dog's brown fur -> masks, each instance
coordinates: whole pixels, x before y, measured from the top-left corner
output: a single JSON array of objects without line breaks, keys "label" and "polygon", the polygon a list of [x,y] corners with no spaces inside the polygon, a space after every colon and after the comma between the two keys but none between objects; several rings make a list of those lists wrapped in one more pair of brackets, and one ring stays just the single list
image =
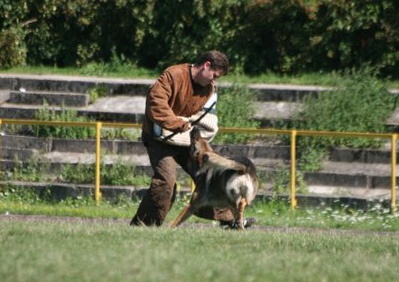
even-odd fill
[{"label": "dog's brown fur", "polygon": [[259,183],[254,164],[248,158],[243,157],[232,159],[228,159],[216,153],[205,140],[201,138],[199,130],[195,127],[190,134],[191,141],[190,150],[191,157],[199,163],[199,169],[195,178],[195,189],[192,194],[189,204],[184,208],[174,221],[170,223],[171,228],[179,225],[204,206],[211,206],[217,208],[230,208],[234,215],[240,229],[244,229],[244,220],[243,216],[245,207],[250,204],[255,197],[258,191]]}]

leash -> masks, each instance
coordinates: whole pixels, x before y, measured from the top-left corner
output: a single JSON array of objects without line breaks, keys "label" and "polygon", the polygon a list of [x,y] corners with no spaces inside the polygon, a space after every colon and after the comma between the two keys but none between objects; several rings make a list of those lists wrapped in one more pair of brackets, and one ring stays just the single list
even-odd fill
[{"label": "leash", "polygon": [[[213,102],[211,106],[205,110],[205,111],[202,115],[192,122],[191,123],[192,126],[199,123],[212,109],[213,107],[216,103],[216,102],[217,101]],[[170,139],[174,136],[180,132],[175,132],[171,134],[162,139],[164,142]]]}]

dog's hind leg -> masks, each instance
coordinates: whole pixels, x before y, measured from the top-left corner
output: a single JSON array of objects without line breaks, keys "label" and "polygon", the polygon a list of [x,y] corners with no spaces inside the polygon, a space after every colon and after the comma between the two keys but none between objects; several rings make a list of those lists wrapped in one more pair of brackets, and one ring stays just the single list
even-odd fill
[{"label": "dog's hind leg", "polygon": [[241,198],[241,199],[238,204],[238,215],[237,222],[240,230],[244,230],[245,229],[244,224],[244,210],[248,203],[246,198]]}]

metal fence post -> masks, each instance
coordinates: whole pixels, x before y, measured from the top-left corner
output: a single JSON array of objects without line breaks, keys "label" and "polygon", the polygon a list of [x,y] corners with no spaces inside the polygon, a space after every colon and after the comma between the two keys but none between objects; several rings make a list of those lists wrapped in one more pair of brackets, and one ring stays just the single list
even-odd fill
[{"label": "metal fence post", "polygon": [[397,212],[396,211],[396,173],[397,153],[397,134],[392,134],[391,143],[391,213]]},{"label": "metal fence post", "polygon": [[98,204],[101,199],[100,184],[100,177],[101,151],[101,131],[102,123],[97,121],[96,126],[96,152],[95,171],[95,200],[97,204]]},{"label": "metal fence post", "polygon": [[290,146],[291,156],[291,170],[290,174],[291,178],[290,181],[291,207],[294,208],[297,206],[296,195],[296,139],[297,131],[292,129],[291,134],[291,142]]},{"label": "metal fence post", "polygon": [[[2,134],[0,131],[0,161],[2,158],[2,138],[3,140],[2,135]],[[2,181],[2,171],[0,167],[0,184]],[[4,191],[3,190],[2,184],[0,187],[0,192]],[[2,119],[0,119],[0,128],[1,130],[2,120]]]}]

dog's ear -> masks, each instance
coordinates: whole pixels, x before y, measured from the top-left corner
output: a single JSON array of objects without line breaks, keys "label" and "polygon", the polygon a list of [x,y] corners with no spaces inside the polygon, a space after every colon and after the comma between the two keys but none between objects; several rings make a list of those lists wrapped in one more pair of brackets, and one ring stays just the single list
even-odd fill
[{"label": "dog's ear", "polygon": [[202,138],[200,132],[199,128],[195,126],[191,131],[190,134],[190,155],[192,159],[197,160],[200,164],[200,166],[202,166],[203,160],[203,155],[208,152],[212,152],[213,150],[205,139]]},{"label": "dog's ear", "polygon": [[194,126],[190,132],[190,137],[192,144],[193,142],[194,141],[199,139],[197,138],[201,138],[200,131],[198,127],[196,126]]}]

